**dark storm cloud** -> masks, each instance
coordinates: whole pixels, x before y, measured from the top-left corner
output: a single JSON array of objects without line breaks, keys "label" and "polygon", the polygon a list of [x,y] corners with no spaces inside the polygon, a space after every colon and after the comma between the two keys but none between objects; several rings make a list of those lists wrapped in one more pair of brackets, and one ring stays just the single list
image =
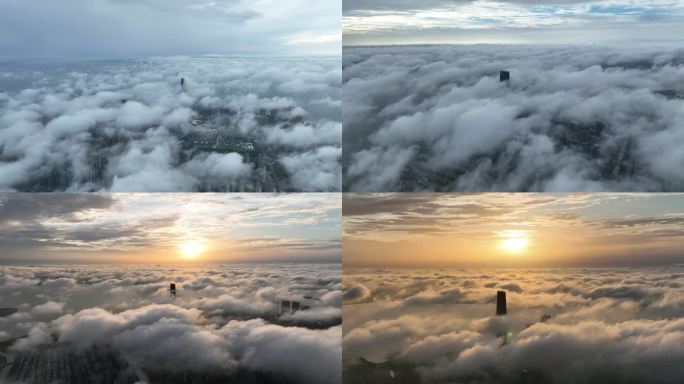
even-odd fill
[{"label": "dark storm cloud", "polygon": [[[676,191],[684,189],[684,180],[678,170],[683,158],[675,143],[682,134],[680,127],[682,99],[674,95],[683,91],[678,88],[684,54],[680,49],[656,48],[629,48],[509,46],[448,46],[408,47],[346,48],[343,59],[344,137],[344,189],[351,191],[444,190],[477,191]],[[498,81],[499,70],[510,70],[513,75],[509,86]]]}]

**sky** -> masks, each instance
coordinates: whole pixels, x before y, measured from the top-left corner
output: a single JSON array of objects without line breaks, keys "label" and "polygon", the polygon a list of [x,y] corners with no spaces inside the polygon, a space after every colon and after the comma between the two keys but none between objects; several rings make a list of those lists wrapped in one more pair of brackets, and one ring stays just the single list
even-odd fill
[{"label": "sky", "polygon": [[323,55],[339,54],[341,37],[341,0],[308,1],[300,0],[72,0],[49,1],[35,0],[0,0],[0,58],[45,58],[99,58],[180,55],[227,54],[263,55]]},{"label": "sky", "polygon": [[180,263],[301,261],[316,262],[332,262],[340,260],[340,197],[335,194],[292,194],[288,195],[248,194],[9,194],[0,194],[0,264],[36,263]]},{"label": "sky", "polygon": [[574,44],[669,43],[680,42],[684,26],[684,2],[677,0],[516,0],[489,1],[485,0],[423,0],[419,1],[399,0],[348,0],[343,2],[343,19],[344,45],[436,44],[441,43],[464,44],[484,43],[491,44],[522,44],[535,43],[556,44],[569,43]]},{"label": "sky", "polygon": [[345,194],[343,205],[343,241],[345,266],[495,266],[499,267],[560,265],[596,266],[670,265],[684,262],[681,246],[684,235],[684,194],[440,194],[420,193],[416,194]]}]

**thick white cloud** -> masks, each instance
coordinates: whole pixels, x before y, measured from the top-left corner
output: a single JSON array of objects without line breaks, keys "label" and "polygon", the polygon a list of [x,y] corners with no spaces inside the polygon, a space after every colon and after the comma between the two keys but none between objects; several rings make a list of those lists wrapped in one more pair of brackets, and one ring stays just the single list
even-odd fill
[{"label": "thick white cloud", "polygon": [[[538,380],[560,383],[593,382],[631,382],[673,383],[680,381],[684,373],[678,361],[684,354],[684,309],[681,299],[684,275],[680,266],[650,268],[544,269],[479,270],[475,269],[429,270],[350,269],[345,274],[345,285],[354,289],[362,282],[372,294],[369,302],[359,304],[345,303],[345,330],[343,342],[345,365],[352,376],[360,357],[404,367],[416,373],[424,383],[449,382],[489,383],[499,382],[510,383]],[[508,316],[494,316],[496,290],[508,291]]]},{"label": "thick white cloud", "polygon": [[53,301],[49,301],[45,303],[38,305],[31,310],[31,315],[39,317],[55,317],[63,313],[64,303],[61,303]]},{"label": "thick white cloud", "polygon": [[228,347],[234,354],[242,356],[241,363],[250,368],[260,371],[277,373],[286,377],[294,382],[311,383],[341,383],[341,327],[337,326],[326,330],[312,330],[297,328],[289,329],[267,324],[260,320],[252,320],[244,322],[229,322],[220,332]]},{"label": "thick white cloud", "polygon": [[[165,191],[259,191],[263,189],[294,191],[339,191],[341,187],[341,126],[340,95],[341,70],[338,59],[332,57],[274,58],[174,57],[139,60],[40,62],[34,67],[23,62],[14,63],[2,68],[14,81],[0,78],[0,89],[6,90],[0,102],[0,190],[56,190],[83,191],[102,190],[122,192]],[[226,141],[238,135],[240,141],[253,143],[259,152],[267,155],[228,153],[208,153],[196,150],[198,137],[213,143],[219,133]],[[199,118],[218,120],[220,129],[217,133],[192,123]],[[181,90],[180,77],[186,78],[186,86]],[[277,120],[272,118],[271,109],[277,109]],[[217,117],[214,112],[223,109],[223,114]]]},{"label": "thick white cloud", "polygon": [[[433,190],[486,191],[667,191],[684,190],[679,149],[675,144],[682,135],[683,99],[674,95],[683,91],[677,84],[684,76],[681,64],[684,52],[673,48],[566,46],[405,46],[344,49],[344,190],[362,191]],[[511,82],[498,82],[501,69],[511,71]]]},{"label": "thick white cloud", "polygon": [[340,146],[324,146],[301,153],[284,155],[281,160],[286,170],[291,174],[293,184],[306,191],[326,191],[331,192],[339,190],[342,179],[340,161],[341,163],[342,149]]},{"label": "thick white cloud", "polygon": [[[230,375],[241,369],[278,377],[286,382],[309,383],[339,383],[341,379],[341,278],[339,265],[319,264],[284,265],[280,264],[189,267],[90,267],[76,266],[54,267],[0,267],[0,307],[18,308],[18,312],[0,319],[1,340],[14,339],[8,353],[39,351],[47,347],[75,348],[79,350],[90,350],[94,347],[110,347],[133,367],[149,373],[194,371],[215,375]],[[312,308],[285,315],[279,313],[280,299],[298,300]],[[169,280],[178,284],[175,298],[168,293]]]}]

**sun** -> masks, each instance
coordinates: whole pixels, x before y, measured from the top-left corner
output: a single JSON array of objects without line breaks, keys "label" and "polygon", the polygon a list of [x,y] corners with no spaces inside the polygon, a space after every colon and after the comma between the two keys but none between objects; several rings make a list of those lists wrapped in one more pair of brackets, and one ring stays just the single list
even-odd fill
[{"label": "sun", "polygon": [[198,242],[186,242],[179,245],[179,250],[183,257],[187,259],[194,259],[200,256],[204,251],[205,247],[202,243]]},{"label": "sun", "polygon": [[504,234],[505,238],[501,240],[501,246],[503,249],[512,253],[519,253],[523,251],[527,248],[529,244],[529,240],[527,234],[523,231],[509,231]]}]

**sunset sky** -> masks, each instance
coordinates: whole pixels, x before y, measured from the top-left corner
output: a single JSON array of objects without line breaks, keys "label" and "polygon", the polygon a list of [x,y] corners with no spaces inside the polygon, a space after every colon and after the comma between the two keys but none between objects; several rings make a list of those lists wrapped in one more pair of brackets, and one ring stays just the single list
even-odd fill
[{"label": "sunset sky", "polygon": [[0,263],[78,262],[93,263],[179,263],[289,261],[339,261],[341,256],[340,243],[340,196],[335,194],[294,194],[288,195],[254,194],[8,194],[0,194]]},{"label": "sunset sky", "polygon": [[683,31],[684,2],[668,0],[555,0],[551,1],[533,0],[422,0],[418,1],[398,0],[348,0],[343,2],[344,45],[411,44],[454,43],[461,44],[486,43],[490,44],[565,43],[583,44],[588,43],[667,43],[676,42]]},{"label": "sunset sky", "polygon": [[347,194],[344,198],[344,266],[458,266],[572,265],[603,266],[626,265],[666,265],[684,262],[684,195],[678,194]]}]

